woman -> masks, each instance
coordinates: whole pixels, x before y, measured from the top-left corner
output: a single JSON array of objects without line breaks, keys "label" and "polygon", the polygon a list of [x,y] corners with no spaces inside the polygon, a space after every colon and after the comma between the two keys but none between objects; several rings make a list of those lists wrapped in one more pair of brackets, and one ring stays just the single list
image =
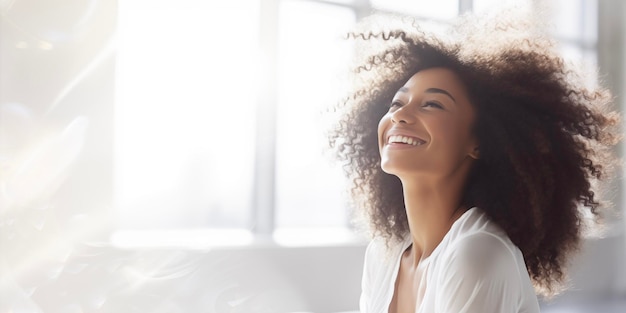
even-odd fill
[{"label": "woman", "polygon": [[592,181],[605,178],[608,167],[613,161],[610,149],[616,142],[613,130],[617,123],[616,114],[606,111],[611,99],[608,91],[600,87],[590,87],[579,73],[565,64],[555,51],[554,44],[539,32],[534,21],[504,14],[485,20],[468,16],[455,25],[451,32],[438,36],[423,31],[415,25],[381,32],[365,31],[351,35],[361,46],[358,51],[381,44],[383,48],[369,54],[356,70],[360,84],[340,108],[346,111],[331,138],[331,144],[346,163],[346,170],[354,185],[352,191],[357,204],[367,213],[374,237],[366,252],[362,286],[361,311],[370,313],[395,312],[539,312],[536,292],[548,296],[556,293],[565,278],[564,264],[579,243],[588,211],[598,221],[600,204],[592,188]]}]

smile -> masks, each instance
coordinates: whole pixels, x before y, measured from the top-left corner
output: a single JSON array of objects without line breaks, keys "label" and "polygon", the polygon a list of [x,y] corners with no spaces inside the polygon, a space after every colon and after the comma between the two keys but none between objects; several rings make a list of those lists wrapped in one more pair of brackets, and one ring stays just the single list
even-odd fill
[{"label": "smile", "polygon": [[390,144],[395,143],[402,144],[406,144],[410,145],[417,146],[421,145],[425,143],[424,141],[414,137],[411,137],[399,135],[393,135],[388,137],[388,143]]}]

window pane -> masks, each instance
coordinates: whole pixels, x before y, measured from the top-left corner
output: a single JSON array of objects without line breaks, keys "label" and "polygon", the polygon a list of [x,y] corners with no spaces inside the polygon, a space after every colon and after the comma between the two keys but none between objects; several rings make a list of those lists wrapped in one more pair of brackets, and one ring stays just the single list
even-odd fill
[{"label": "window pane", "polygon": [[283,1],[280,7],[280,46],[277,154],[277,218],[276,223],[278,227],[299,227],[304,226],[345,227],[347,223],[347,212],[345,202],[345,181],[341,168],[330,166],[329,158],[323,155],[326,140],[322,125],[324,110],[337,100],[332,91],[341,80],[333,74],[344,64],[345,58],[350,51],[348,46],[341,38],[355,22],[355,16],[352,10],[338,6],[302,1]]},{"label": "window pane", "polygon": [[527,8],[532,5],[532,0],[473,0],[473,11],[477,13],[481,13],[495,9],[501,7],[509,7],[513,5],[518,7]]},{"label": "window pane", "polygon": [[372,6],[376,9],[401,13],[418,17],[437,19],[449,19],[457,16],[459,7],[458,0],[438,0],[440,1],[424,0],[409,1],[403,0],[371,0]]},{"label": "window pane", "polygon": [[244,227],[248,224],[253,166],[258,37],[258,3],[252,0],[223,2],[185,0],[178,2],[150,1],[120,1],[116,84],[115,161],[115,199],[120,225],[126,228],[233,227]]},{"label": "window pane", "polygon": [[553,34],[557,37],[572,41],[577,41],[591,43],[595,43],[597,35],[597,1],[592,0],[576,1],[567,0],[547,1],[543,2],[547,5],[550,14]]},{"label": "window pane", "polygon": [[598,32],[598,5],[597,0],[586,0],[581,3],[582,8],[581,19],[583,19],[583,22],[581,38],[586,42],[595,46],[597,42]]}]

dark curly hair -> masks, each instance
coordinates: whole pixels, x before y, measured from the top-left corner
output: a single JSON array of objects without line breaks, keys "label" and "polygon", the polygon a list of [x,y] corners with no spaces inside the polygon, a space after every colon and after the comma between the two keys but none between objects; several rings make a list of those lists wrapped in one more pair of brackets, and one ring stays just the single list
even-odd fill
[{"label": "dark curly hair", "polygon": [[608,90],[596,85],[592,86],[582,72],[562,59],[556,50],[556,45],[532,19],[502,12],[500,16],[485,18],[466,16],[460,18],[444,32],[427,32],[412,19],[396,16],[382,18],[386,26],[398,22],[401,26],[383,30],[374,30],[377,19],[370,19],[359,24],[363,29],[350,33],[349,37],[364,57],[354,65],[355,83],[348,97],[337,106],[341,113],[340,121],[330,133],[330,144],[344,164],[345,171],[353,184],[351,191],[356,205],[365,211],[374,234],[384,236],[388,241],[401,239],[408,234],[408,225],[400,179],[381,170],[377,139],[377,123],[386,112],[395,92],[415,73],[423,69],[441,67],[453,70],[467,86],[470,99],[477,113],[473,130],[480,145],[480,157],[473,165],[461,203],[465,207],[480,207],[503,229],[523,253],[528,271],[539,293],[548,296],[558,293],[564,279],[566,262],[571,252],[576,250],[588,220],[599,222],[601,205],[593,187],[595,181],[605,179],[610,167],[616,164],[612,148],[617,142],[618,114],[609,110],[613,100]]}]

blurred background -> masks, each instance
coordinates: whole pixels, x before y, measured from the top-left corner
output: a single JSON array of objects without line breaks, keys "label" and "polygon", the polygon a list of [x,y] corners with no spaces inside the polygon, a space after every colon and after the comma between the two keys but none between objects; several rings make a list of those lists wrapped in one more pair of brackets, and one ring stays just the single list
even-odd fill
[{"label": "blurred background", "polygon": [[[360,19],[376,12],[398,12],[441,24],[467,11],[482,12],[507,2],[548,12],[552,33],[568,61],[594,70],[600,81],[614,92],[619,109],[624,105],[626,29],[626,3],[619,0],[500,1],[496,0],[234,0],[230,1],[204,0],[0,0],[0,312],[357,312],[365,238],[354,231],[344,178],[339,165],[333,163],[325,148],[326,108],[334,103],[344,82],[340,73],[352,51],[342,36]],[[626,312],[626,223],[620,217],[610,218],[606,233],[587,237],[580,254],[572,261],[571,289],[555,299],[542,301],[542,312]],[[611,184],[609,193],[619,212],[624,212],[620,179]]]}]

